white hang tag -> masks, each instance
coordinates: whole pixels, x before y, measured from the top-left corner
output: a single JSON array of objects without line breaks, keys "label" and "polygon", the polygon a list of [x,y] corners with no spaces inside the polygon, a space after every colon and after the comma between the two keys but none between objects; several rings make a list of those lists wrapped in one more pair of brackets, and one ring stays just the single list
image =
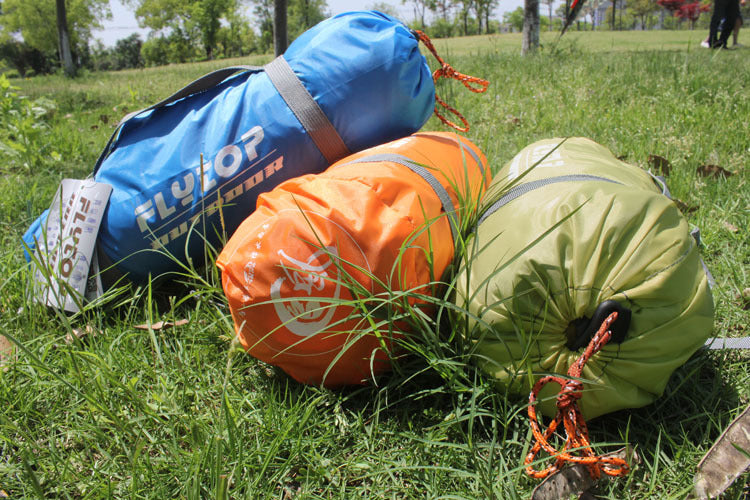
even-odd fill
[{"label": "white hang tag", "polygon": [[[102,290],[95,255],[95,244],[104,212],[112,190],[110,185],[88,180],[63,179],[53,200],[45,226],[42,241],[37,242],[35,253],[37,265],[33,280],[33,295],[38,302],[70,312],[78,312],[85,299],[89,297],[95,298]],[[95,270],[91,274],[93,281],[92,287],[87,287],[92,263]]]}]

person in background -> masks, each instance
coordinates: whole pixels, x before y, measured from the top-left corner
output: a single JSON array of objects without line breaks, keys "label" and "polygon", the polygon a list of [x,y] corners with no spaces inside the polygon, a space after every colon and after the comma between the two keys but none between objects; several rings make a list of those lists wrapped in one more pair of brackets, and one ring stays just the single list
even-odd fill
[{"label": "person in background", "polygon": [[740,11],[740,5],[745,5],[747,0],[716,0],[710,24],[709,37],[701,43],[701,46],[707,48],[727,48],[727,42],[731,33],[733,40],[733,47],[737,47],[741,46],[738,42],[738,36],[740,28],[743,24],[743,20]]}]

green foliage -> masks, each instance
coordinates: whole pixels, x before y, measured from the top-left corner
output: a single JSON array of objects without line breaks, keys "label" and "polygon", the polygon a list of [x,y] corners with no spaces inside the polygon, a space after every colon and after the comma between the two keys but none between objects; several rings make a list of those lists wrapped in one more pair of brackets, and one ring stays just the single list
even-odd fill
[{"label": "green foliage", "polygon": [[[135,14],[141,24],[158,32],[170,32],[169,38],[173,38],[170,44],[176,41],[184,40],[187,45],[200,44],[205,52],[206,59],[212,59],[217,40],[217,36],[222,22],[233,16],[240,6],[236,0],[193,0],[186,2],[182,0],[132,0],[128,3],[136,5]],[[194,60],[188,57],[180,59],[169,58],[171,62]]]},{"label": "green foliage", "polygon": [[169,36],[159,36],[151,38],[142,44],[141,54],[146,66],[154,66],[163,65],[171,63],[182,63],[199,60],[201,59],[201,51],[199,47],[193,43],[191,39],[182,32],[178,31],[174,31]]},{"label": "green foliage", "polygon": [[[0,23],[8,33],[20,33],[25,43],[44,54],[56,53],[58,46],[58,39],[55,0],[36,0],[32,2],[24,0],[4,0]],[[74,56],[80,58],[87,49],[92,29],[101,27],[101,20],[111,17],[108,0],[66,0],[66,6],[71,46]]]},{"label": "green foliage", "polygon": [[[287,0],[287,30],[289,43],[305,31],[327,17],[326,9],[327,5],[324,0]],[[256,27],[260,34],[257,40],[257,46],[259,51],[264,53],[273,51],[273,22],[274,4],[273,0],[252,0],[254,6],[253,13]]]},{"label": "green foliage", "polygon": [[135,33],[125,38],[118,40],[113,48],[106,48],[102,46],[95,47],[91,54],[89,66],[96,70],[103,71],[124,69],[142,67],[144,63],[141,53],[143,43],[138,34]]},{"label": "green foliage", "polygon": [[11,85],[9,80],[4,75],[0,75],[0,154],[3,158],[1,172],[15,171],[23,171],[29,173],[34,169],[50,161],[59,160],[60,156],[45,139],[45,135],[49,130],[47,119],[55,110],[55,104],[48,99],[41,97],[33,102],[17,93],[18,88]]},{"label": "green foliage", "polygon": [[517,32],[521,32],[523,28],[524,18],[524,11],[522,7],[518,7],[512,11],[508,11],[503,14],[503,22],[509,25],[513,30]]},{"label": "green foliage", "polygon": [[50,53],[46,54],[24,42],[9,38],[7,39],[0,41],[0,59],[13,68],[23,77],[29,72],[36,74],[40,74],[49,73],[57,64],[57,60],[54,54]]},{"label": "green foliage", "polygon": [[244,15],[237,12],[229,17],[228,24],[219,28],[217,35],[217,57],[236,57],[258,52],[258,41],[257,36],[250,26],[249,22]]},{"label": "green foliage", "polygon": [[325,9],[327,5],[325,0],[292,0],[288,2],[287,16],[288,18],[288,39],[293,40],[310,28],[322,21],[327,17]]},{"label": "green foliage", "polygon": [[[471,379],[472,367],[438,353],[452,348],[448,330],[404,365],[404,376],[383,377],[376,386],[331,391],[298,385],[281,373],[248,357],[231,342],[233,330],[216,272],[189,278],[185,293],[164,297],[145,287],[75,318],[62,317],[28,302],[25,292],[26,271],[17,238],[49,203],[60,178],[86,176],[117,120],[126,113],[153,103],[200,75],[229,63],[263,64],[269,57],[82,75],[72,82],[53,75],[18,82],[30,102],[43,95],[55,100],[59,107],[35,141],[60,151],[62,161],[8,169],[9,157],[1,151],[0,202],[0,328],[16,347],[15,357],[0,368],[0,487],[12,498],[499,498],[526,499],[537,482],[527,478],[520,469],[529,441],[524,402],[494,392],[483,379]],[[574,135],[593,138],[629,162],[647,168],[649,154],[661,155],[673,163],[668,182],[673,194],[691,208],[687,219],[702,230],[705,260],[717,279],[715,335],[746,336],[747,311],[737,296],[748,285],[750,248],[746,232],[749,201],[747,163],[750,102],[743,98],[750,75],[743,50],[714,53],[697,49],[698,38],[688,32],[572,32],[555,46],[556,33],[542,34],[543,48],[535,58],[519,57],[519,34],[438,40],[437,49],[456,70],[490,79],[488,94],[475,95],[454,82],[440,82],[437,93],[469,118],[472,127],[467,136],[481,147],[495,170],[536,139]],[[637,447],[641,461],[627,478],[599,482],[593,492],[598,498],[639,499],[686,498],[699,459],[736,414],[750,402],[749,357],[745,352],[700,352],[672,377],[662,398],[649,407],[620,412],[587,422],[597,451],[606,452],[625,441]],[[727,178],[702,177],[695,171],[701,164],[717,164],[736,174]],[[134,329],[134,325],[187,318],[188,324],[171,329]],[[722,496],[728,500],[743,499],[741,482]],[[434,117],[424,129],[445,130]],[[465,388],[445,382],[452,371]]]}]

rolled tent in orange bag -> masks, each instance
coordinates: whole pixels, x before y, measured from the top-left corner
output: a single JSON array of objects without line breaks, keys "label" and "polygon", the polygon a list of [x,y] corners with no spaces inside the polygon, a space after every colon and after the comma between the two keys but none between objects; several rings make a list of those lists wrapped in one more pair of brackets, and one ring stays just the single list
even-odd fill
[{"label": "rolled tent in orange bag", "polygon": [[322,174],[304,176],[286,181],[258,198],[257,207],[232,236],[217,260],[238,337],[245,349],[256,358],[279,367],[299,382],[330,387],[363,383],[390,368],[389,351],[400,334],[397,324],[383,322],[378,310],[383,310],[388,292],[415,291],[426,295],[452,261],[460,224],[472,214],[491,179],[484,155],[473,143],[453,133],[420,133],[363,151],[340,160]]}]

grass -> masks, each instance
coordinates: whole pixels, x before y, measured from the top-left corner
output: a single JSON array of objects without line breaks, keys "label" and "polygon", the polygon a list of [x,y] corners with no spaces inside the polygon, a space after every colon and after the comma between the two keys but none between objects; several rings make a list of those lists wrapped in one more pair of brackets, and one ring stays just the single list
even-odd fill
[{"label": "grass", "polygon": [[[30,166],[9,157],[0,162],[0,217],[3,250],[0,260],[0,329],[17,344],[15,361],[0,369],[0,488],[15,498],[528,498],[536,482],[525,477],[520,466],[530,440],[523,402],[492,391],[486,380],[475,378],[472,390],[458,392],[429,369],[409,382],[383,379],[379,386],[333,391],[300,385],[239,351],[231,342],[231,321],[214,274],[190,297],[164,297],[145,288],[71,320],[26,302],[26,272],[18,239],[32,221],[49,203],[61,177],[86,177],[116,122],[128,111],[145,107],[209,70],[226,64],[260,64],[268,59],[225,61],[81,76],[72,83],[56,76],[11,82],[31,99],[47,97],[58,105],[41,140],[49,153]],[[750,102],[748,96],[750,50],[712,52],[696,48],[704,32],[570,33],[557,45],[543,35],[544,50],[536,57],[520,58],[517,34],[438,41],[437,49],[457,70],[491,80],[488,94],[473,95],[454,83],[438,85],[439,94],[466,115],[473,127],[467,135],[483,150],[496,170],[530,142],[546,137],[588,136],[631,163],[647,168],[649,154],[668,158],[673,168],[667,180],[674,196],[689,206],[688,220],[702,230],[705,260],[717,279],[715,336],[747,336],[747,305],[739,296],[748,285],[750,258],[747,158],[750,152]],[[699,460],[730,421],[750,400],[747,352],[700,352],[672,376],[664,396],[648,407],[603,416],[589,423],[593,443],[631,443],[643,460],[627,478],[599,483],[595,493],[601,498],[685,498]],[[187,318],[188,324],[170,329],[135,330],[137,324]],[[727,178],[702,177],[696,169],[703,164],[715,164],[735,173]],[[746,495],[746,475],[723,498],[739,499]],[[94,332],[66,343],[66,335],[87,324]],[[441,131],[442,125],[433,117],[424,129]]]}]

